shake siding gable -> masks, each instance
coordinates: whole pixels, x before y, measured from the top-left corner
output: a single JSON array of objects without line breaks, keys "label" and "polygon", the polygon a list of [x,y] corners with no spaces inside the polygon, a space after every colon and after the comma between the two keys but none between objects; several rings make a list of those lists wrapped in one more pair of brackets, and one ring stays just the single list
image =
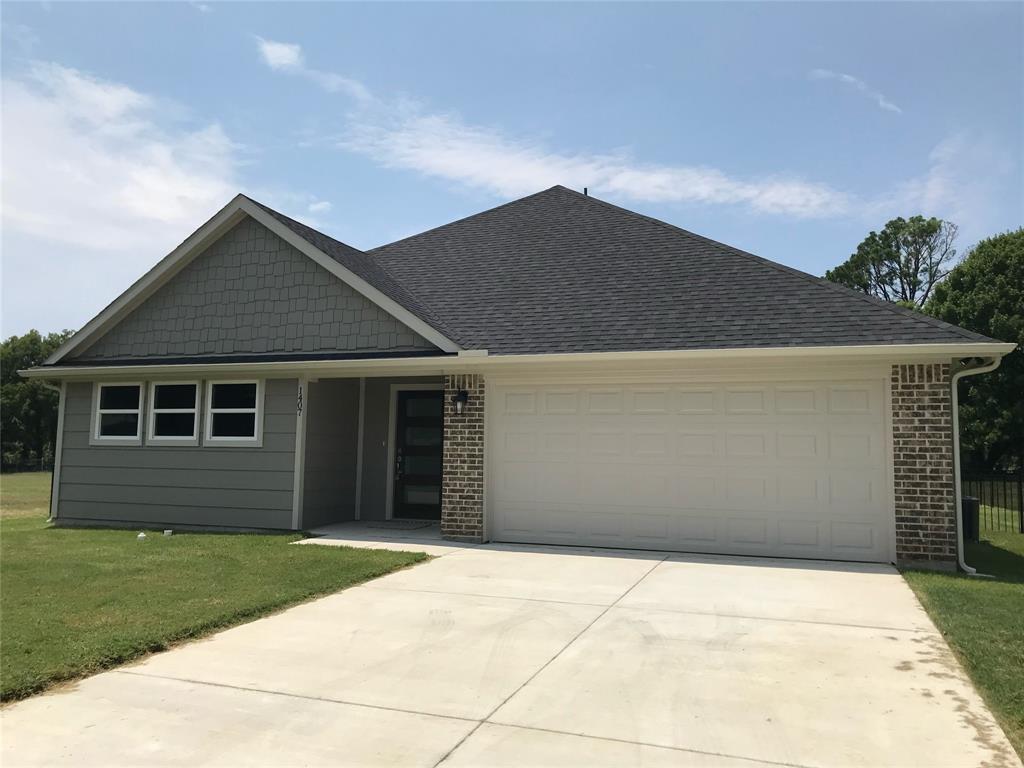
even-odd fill
[{"label": "shake siding gable", "polygon": [[89,441],[93,387],[91,383],[68,383],[66,397],[57,519],[61,524],[94,523],[155,525],[159,527],[192,526],[286,529],[291,527],[295,440],[297,381],[293,379],[268,379],[265,385],[263,447],[155,446],[90,446]]},{"label": "shake siding gable", "polygon": [[245,218],[194,260],[116,326],[73,359],[81,361],[291,353],[436,351],[431,343],[251,218]]}]

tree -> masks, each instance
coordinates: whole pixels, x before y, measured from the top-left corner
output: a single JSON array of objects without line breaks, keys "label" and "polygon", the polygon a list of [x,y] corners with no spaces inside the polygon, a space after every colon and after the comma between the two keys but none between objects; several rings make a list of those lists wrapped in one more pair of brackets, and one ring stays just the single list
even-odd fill
[{"label": "tree", "polygon": [[1019,348],[1005,357],[998,370],[962,380],[960,401],[961,441],[965,466],[973,466],[982,469],[1017,469],[1024,463],[1024,354],[1020,347],[1024,345],[1024,228],[982,240],[935,290],[934,295],[924,308],[927,313],[945,321],[999,340],[1018,344]]},{"label": "tree", "polygon": [[948,266],[955,260],[956,250],[954,246],[958,231],[954,223],[935,218],[916,216],[909,219],[897,218],[888,222],[880,233],[872,230],[848,260],[825,274],[825,279],[879,298],[913,308],[921,308],[928,299],[933,289],[948,273]]},{"label": "tree", "polygon": [[59,333],[51,333],[44,337],[35,329],[21,336],[13,336],[0,343],[0,432],[4,465],[43,461],[44,456],[52,456],[57,424],[58,395],[38,380],[26,380],[19,377],[17,371],[43,363],[73,332],[65,330]]}]

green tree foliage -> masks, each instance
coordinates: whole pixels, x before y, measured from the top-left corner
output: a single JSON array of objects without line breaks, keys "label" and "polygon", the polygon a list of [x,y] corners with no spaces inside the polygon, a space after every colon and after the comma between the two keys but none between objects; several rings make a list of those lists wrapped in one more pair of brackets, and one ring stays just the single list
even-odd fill
[{"label": "green tree foliage", "polygon": [[[1024,346],[1024,228],[982,240],[935,290],[934,295],[924,308],[927,313],[945,321],[996,339]],[[964,380],[961,386],[961,442],[966,467],[1013,469],[1020,467],[1024,459],[1024,352],[1019,348],[1005,357],[997,371]]]},{"label": "green tree foliage", "polygon": [[17,371],[43,363],[73,332],[67,330],[42,336],[38,331],[32,330],[21,336],[13,336],[0,343],[0,433],[4,466],[36,463],[52,456],[57,422],[58,395],[44,386],[40,380],[26,380],[19,377]]},{"label": "green tree foliage", "polygon": [[826,273],[825,279],[873,296],[912,308],[922,307],[935,287],[946,275],[956,255],[955,242],[958,230],[955,224],[940,219],[915,216],[909,219],[897,218],[888,222],[881,232],[870,232],[847,261]]}]

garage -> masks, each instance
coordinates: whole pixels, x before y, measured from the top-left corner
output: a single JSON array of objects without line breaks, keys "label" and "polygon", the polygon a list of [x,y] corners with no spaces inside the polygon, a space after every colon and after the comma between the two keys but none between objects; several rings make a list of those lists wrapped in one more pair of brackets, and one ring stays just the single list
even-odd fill
[{"label": "garage", "polygon": [[645,376],[643,381],[514,381],[495,379],[488,383],[487,497],[491,523],[490,538],[494,541],[673,550],[695,552],[887,562],[893,559],[892,491],[888,468],[887,380],[881,371],[866,378],[864,368],[848,379],[830,371],[798,380],[778,377],[752,381],[740,374],[662,380]]}]

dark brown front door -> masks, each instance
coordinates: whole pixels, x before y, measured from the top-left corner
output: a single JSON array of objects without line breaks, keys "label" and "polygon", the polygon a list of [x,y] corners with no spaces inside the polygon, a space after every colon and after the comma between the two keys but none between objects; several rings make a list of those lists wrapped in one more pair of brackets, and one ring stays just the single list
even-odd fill
[{"label": "dark brown front door", "polygon": [[428,519],[439,520],[441,509],[442,450],[443,438],[443,395],[441,391],[398,391],[397,396],[395,478],[392,517],[397,518]]}]

